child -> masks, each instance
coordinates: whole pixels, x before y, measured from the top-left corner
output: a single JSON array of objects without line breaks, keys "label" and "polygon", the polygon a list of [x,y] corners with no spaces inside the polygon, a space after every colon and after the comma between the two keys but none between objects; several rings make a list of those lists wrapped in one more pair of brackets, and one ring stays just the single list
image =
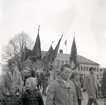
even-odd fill
[{"label": "child", "polygon": [[19,92],[18,93],[18,89],[17,86],[10,86],[7,93],[6,94],[5,99],[4,97],[3,104],[6,105],[17,105],[21,104],[21,96]]},{"label": "child", "polygon": [[71,76],[71,80],[74,84],[75,86],[77,99],[78,101],[78,105],[81,105],[81,101],[83,98],[82,97],[81,84],[79,80],[79,76],[78,73],[74,72],[73,72]]},{"label": "child", "polygon": [[44,105],[44,103],[42,97],[40,93],[36,88],[37,85],[36,80],[35,78],[31,77],[27,79],[26,78],[25,86],[25,90],[23,94],[22,95],[22,99],[23,105]]}]

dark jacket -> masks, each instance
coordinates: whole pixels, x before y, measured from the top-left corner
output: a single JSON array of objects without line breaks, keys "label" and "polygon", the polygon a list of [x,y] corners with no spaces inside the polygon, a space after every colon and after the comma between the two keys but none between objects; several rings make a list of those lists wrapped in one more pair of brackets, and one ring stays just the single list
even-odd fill
[{"label": "dark jacket", "polygon": [[28,90],[23,93],[22,96],[22,101],[23,105],[44,105],[44,103],[42,97],[40,93],[36,88],[35,90],[31,91]]},{"label": "dark jacket", "polygon": [[3,100],[3,105],[18,105],[21,104],[19,105],[23,104],[21,102],[21,95],[17,94],[19,95],[15,94],[17,95],[6,95],[4,99]]},{"label": "dark jacket", "polygon": [[104,72],[103,75],[103,77],[101,85],[101,89],[103,97],[106,98],[106,72]]}]

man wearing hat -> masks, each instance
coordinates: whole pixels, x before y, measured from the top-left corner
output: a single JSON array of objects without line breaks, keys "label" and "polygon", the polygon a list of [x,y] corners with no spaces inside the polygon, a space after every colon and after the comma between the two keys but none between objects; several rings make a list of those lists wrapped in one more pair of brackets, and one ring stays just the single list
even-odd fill
[{"label": "man wearing hat", "polygon": [[0,96],[2,93],[2,97],[1,97],[0,98],[4,98],[3,97],[4,95],[5,97],[5,95],[8,91],[10,87],[10,86],[14,85],[17,86],[18,91],[21,92],[22,91],[23,83],[21,76],[21,74],[18,70],[16,63],[16,62],[11,60],[11,61],[8,62],[8,69],[9,67],[8,71],[6,71],[2,77],[2,83],[0,85]]},{"label": "man wearing hat", "polygon": [[89,70],[90,74],[89,72],[89,75],[86,76],[85,80],[86,78],[85,82],[86,80],[86,84],[85,87],[88,94],[88,104],[86,105],[92,105],[93,102],[95,105],[98,105],[97,100],[97,90],[98,92],[97,84],[97,80],[94,74],[94,72],[95,68],[91,67]]}]

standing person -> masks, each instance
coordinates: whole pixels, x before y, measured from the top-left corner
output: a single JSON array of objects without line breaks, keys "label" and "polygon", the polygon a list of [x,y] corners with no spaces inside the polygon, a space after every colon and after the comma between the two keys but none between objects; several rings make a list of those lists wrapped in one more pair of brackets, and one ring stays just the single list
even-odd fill
[{"label": "standing person", "polygon": [[43,72],[41,74],[41,82],[43,90],[42,91],[42,95],[46,96],[46,90],[48,83],[48,78],[47,74],[45,70],[43,70]]},{"label": "standing person", "polygon": [[57,79],[52,81],[48,87],[46,101],[46,105],[78,105],[76,94],[75,88],[74,85],[70,79],[69,79],[72,73],[72,70],[69,64],[64,64],[61,68],[61,72],[58,74],[60,74],[60,78],[59,79],[59,75]]},{"label": "standing person", "polygon": [[78,105],[81,105],[81,102],[83,98],[82,97],[81,84],[79,78],[79,76],[77,72],[73,72],[71,76],[71,79],[75,86],[76,92],[78,103]]},{"label": "standing person", "polygon": [[103,74],[102,82],[101,85],[101,89],[102,95],[104,99],[104,105],[106,105],[106,70]]},{"label": "standing person", "polygon": [[37,87],[39,91],[42,87],[41,80],[41,72],[37,72],[36,75],[37,73]]},{"label": "standing person", "polygon": [[27,78],[31,77],[31,71],[29,67],[27,66],[23,68],[22,74],[22,78],[24,82],[24,86],[25,84],[25,82]]},{"label": "standing person", "polygon": [[3,105],[22,105],[21,99],[21,95],[18,91],[17,88],[18,87],[13,85],[11,86],[10,86],[9,90],[6,94],[5,98],[3,100]]},{"label": "standing person", "polygon": [[90,73],[87,77],[86,75],[86,83],[85,87],[86,85],[86,90],[88,94],[88,101],[87,105],[92,105],[93,102],[95,105],[99,105],[97,102],[97,96],[96,96],[98,91],[97,84],[97,80],[94,74],[94,72],[95,68],[92,67],[89,69]]},{"label": "standing person", "polygon": [[17,66],[15,61],[9,61],[8,64],[9,70],[5,72],[5,73],[2,78],[2,83],[0,85],[0,90],[2,95],[2,97],[1,96],[0,98],[2,98],[3,98],[4,95],[5,96],[7,92],[8,92],[11,85],[16,85],[20,93],[21,91],[22,93],[23,82],[21,77],[21,73],[17,70]]},{"label": "standing person", "polygon": [[37,86],[36,79],[32,77],[31,77],[27,79],[25,83],[25,90],[22,95],[22,101],[23,105],[44,105],[44,103],[42,97],[40,93],[37,89]]}]

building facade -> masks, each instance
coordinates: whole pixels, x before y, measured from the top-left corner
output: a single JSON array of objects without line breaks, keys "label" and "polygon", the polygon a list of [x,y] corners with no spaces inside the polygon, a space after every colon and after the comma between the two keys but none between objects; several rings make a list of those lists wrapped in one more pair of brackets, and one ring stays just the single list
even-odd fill
[{"label": "building facade", "polygon": [[[75,70],[81,75],[84,76],[88,74],[89,73],[89,69],[90,67],[94,67],[95,69],[95,73],[98,77],[100,73],[100,68],[99,64],[93,61],[82,56],[78,55],[77,59],[78,58],[79,65],[78,69]],[[56,58],[53,64],[53,66],[57,68],[58,70],[61,66],[62,65],[70,62],[69,61],[70,54],[58,53]]]}]

